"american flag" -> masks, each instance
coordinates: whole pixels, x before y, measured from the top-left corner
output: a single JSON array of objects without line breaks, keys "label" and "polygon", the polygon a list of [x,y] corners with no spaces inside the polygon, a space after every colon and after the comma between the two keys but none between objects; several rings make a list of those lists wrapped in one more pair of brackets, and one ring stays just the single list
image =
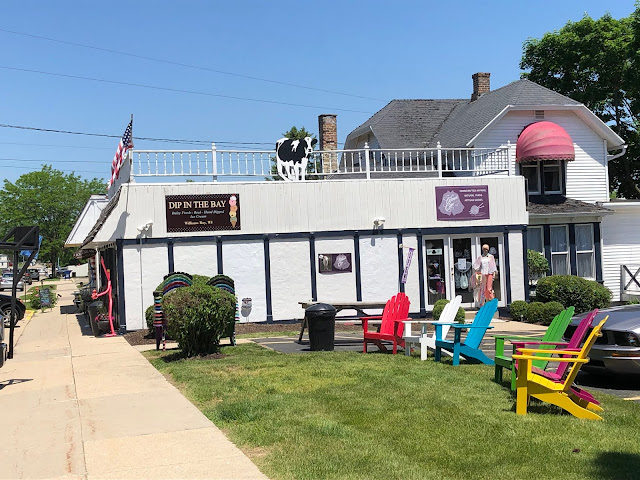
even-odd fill
[{"label": "american flag", "polygon": [[121,139],[113,159],[111,169],[111,177],[109,183],[109,189],[119,176],[119,172],[122,166],[128,150],[129,148],[133,148],[132,135],[132,120],[127,127]]}]

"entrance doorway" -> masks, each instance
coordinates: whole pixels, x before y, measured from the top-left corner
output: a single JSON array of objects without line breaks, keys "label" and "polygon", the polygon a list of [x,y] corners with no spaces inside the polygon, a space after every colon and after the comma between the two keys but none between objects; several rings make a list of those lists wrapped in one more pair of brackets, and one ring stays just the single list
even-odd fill
[{"label": "entrance doorway", "polygon": [[501,272],[502,265],[500,260],[504,257],[502,236],[497,234],[490,235],[453,235],[435,238],[426,238],[424,247],[426,264],[425,274],[427,306],[432,307],[438,299],[452,299],[459,294],[462,298],[462,306],[468,308],[474,308],[474,292],[472,288],[473,263],[481,254],[482,245],[487,244],[496,261],[497,272],[494,276],[494,292],[500,306],[504,306],[503,292],[504,288]]}]

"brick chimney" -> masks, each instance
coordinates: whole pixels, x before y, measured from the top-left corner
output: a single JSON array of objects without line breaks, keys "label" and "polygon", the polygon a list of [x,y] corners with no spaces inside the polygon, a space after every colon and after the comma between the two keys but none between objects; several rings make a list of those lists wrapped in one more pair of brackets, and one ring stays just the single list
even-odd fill
[{"label": "brick chimney", "polygon": [[479,72],[472,75],[473,83],[473,92],[471,97],[471,101],[474,101],[484,94],[490,92],[490,73],[484,72]]},{"label": "brick chimney", "polygon": [[[319,128],[319,150],[326,151],[337,150],[337,114],[323,114],[318,116]],[[323,173],[330,173],[336,171],[338,167],[337,154],[322,154],[322,169]]]}]

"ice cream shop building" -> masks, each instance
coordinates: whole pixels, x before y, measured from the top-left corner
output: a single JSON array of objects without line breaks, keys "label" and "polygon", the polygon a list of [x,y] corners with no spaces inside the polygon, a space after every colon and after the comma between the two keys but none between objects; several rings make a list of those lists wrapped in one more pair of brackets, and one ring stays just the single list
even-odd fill
[{"label": "ice cream shop building", "polygon": [[[144,310],[153,303],[153,290],[168,272],[182,272],[211,276],[222,273],[235,279],[237,298],[250,300],[250,309],[243,309],[242,321],[276,321],[303,317],[300,301],[383,301],[402,290],[410,297],[412,314],[425,316],[437,300],[462,295],[464,307],[474,306],[470,282],[473,262],[487,243],[499,269],[493,287],[501,306],[529,297],[526,249],[538,250],[548,258],[553,274],[574,274],[603,282],[618,300],[633,291],[634,270],[640,267],[640,247],[624,232],[640,228],[640,204],[633,202],[609,202],[607,163],[613,157],[624,153],[624,141],[582,104],[523,79],[491,91],[488,73],[474,74],[472,98],[447,100],[393,100],[347,136],[343,150],[337,149],[336,115],[319,115],[318,146],[308,138],[297,142],[279,141],[275,151],[232,151],[213,148],[196,151],[130,151],[121,171],[106,198],[92,197],[67,242],[104,261],[111,271],[119,325],[129,330],[145,328]],[[272,164],[282,181],[273,181]]]}]

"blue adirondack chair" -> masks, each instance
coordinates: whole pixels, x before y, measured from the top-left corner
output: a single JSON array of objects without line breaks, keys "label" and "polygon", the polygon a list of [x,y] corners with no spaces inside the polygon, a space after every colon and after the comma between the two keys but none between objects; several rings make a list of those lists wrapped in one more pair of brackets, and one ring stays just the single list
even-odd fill
[{"label": "blue adirondack chair", "polygon": [[[442,324],[435,324],[436,330],[436,340],[435,361],[441,361],[441,350],[445,349],[453,352],[453,365],[459,365],[459,359],[462,355],[466,360],[471,361],[480,362],[489,365],[494,365],[494,361],[485,355],[480,349],[480,344],[487,330],[491,328],[489,325],[497,309],[498,303],[498,299],[494,299],[484,304],[477,313],[472,324],[462,324],[452,323],[451,326],[454,330],[454,340],[450,341],[442,338]],[[461,340],[461,330],[464,328],[470,329],[463,343]]]}]

